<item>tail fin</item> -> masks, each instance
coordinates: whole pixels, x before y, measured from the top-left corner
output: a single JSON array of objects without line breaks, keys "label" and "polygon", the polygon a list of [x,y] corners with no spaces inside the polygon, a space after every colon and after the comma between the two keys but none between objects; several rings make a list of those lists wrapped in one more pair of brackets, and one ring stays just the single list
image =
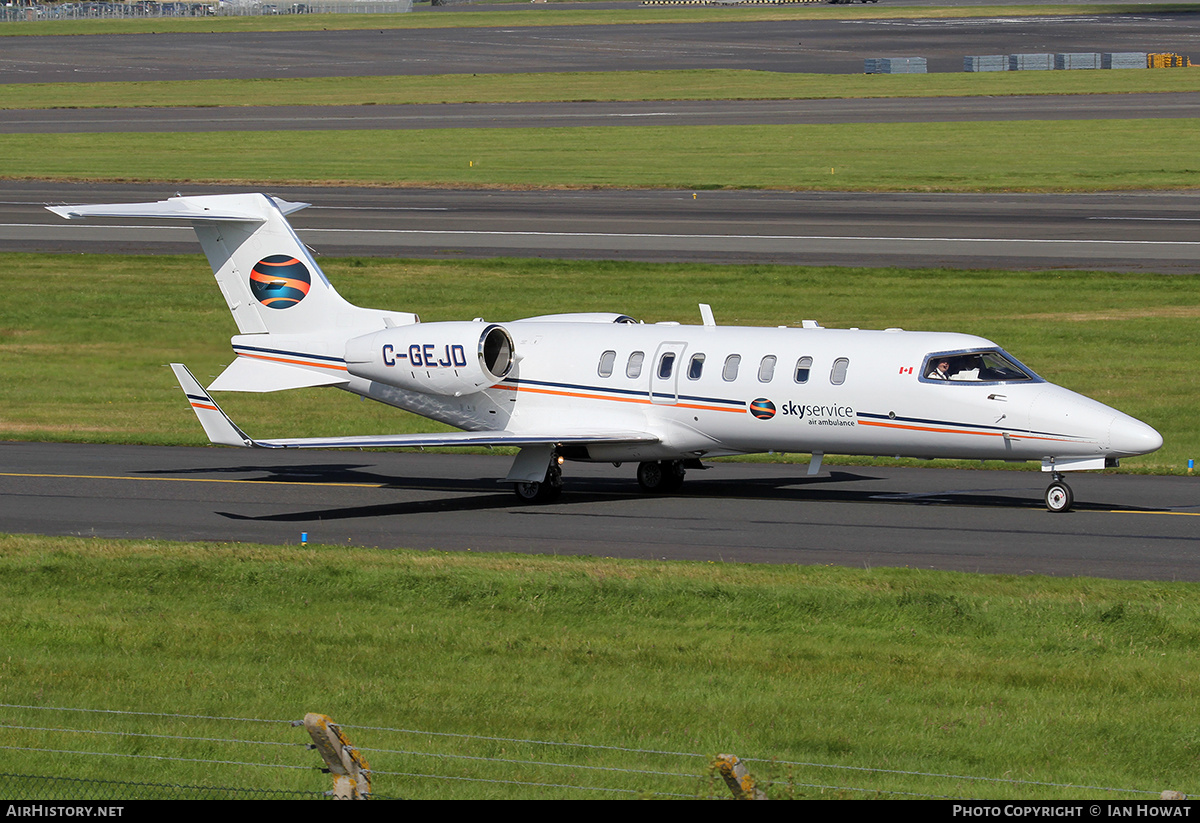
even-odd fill
[{"label": "tail fin", "polygon": [[386,313],[354,307],[336,292],[284,216],[309,206],[305,203],[292,203],[263,194],[234,194],[171,198],[153,203],[47,207],[64,218],[109,217],[164,218],[191,222],[241,334],[308,334],[336,328],[373,328],[416,322],[415,315],[392,312]]}]

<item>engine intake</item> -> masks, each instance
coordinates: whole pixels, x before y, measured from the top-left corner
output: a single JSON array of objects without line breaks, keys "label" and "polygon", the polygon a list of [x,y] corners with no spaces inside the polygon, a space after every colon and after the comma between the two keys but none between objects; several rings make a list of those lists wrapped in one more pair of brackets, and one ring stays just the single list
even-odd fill
[{"label": "engine intake", "polygon": [[429,394],[461,396],[494,386],[507,376],[515,363],[512,338],[504,327],[494,323],[483,327],[477,321],[416,324],[390,328],[352,339],[346,343],[345,359],[350,374],[405,389]]}]

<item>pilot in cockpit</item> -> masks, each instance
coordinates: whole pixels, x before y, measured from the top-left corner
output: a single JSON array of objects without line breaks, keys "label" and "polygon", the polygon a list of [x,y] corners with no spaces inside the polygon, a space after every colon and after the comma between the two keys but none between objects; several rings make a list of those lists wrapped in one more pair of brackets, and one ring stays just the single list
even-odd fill
[{"label": "pilot in cockpit", "polygon": [[1035,379],[1031,374],[1000,352],[983,352],[954,355],[935,355],[928,359],[923,377],[928,380],[939,380],[958,382],[978,382],[1017,381]]},{"label": "pilot in cockpit", "polygon": [[940,380],[947,380],[952,379],[951,362],[950,358],[939,358],[936,362],[931,361],[932,367],[925,376],[929,379]]}]

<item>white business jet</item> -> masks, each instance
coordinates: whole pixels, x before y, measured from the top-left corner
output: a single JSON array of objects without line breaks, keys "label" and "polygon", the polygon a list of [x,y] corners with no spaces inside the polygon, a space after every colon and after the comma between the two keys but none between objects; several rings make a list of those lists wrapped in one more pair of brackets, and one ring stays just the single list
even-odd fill
[{"label": "white business jet", "polygon": [[451,425],[463,431],[449,433],[255,440],[233,423],[182,364],[171,366],[212,443],[259,448],[372,448],[488,445],[520,447],[506,479],[525,501],[551,501],[561,491],[563,460],[638,464],[637,481],[648,492],[673,492],[702,458],[774,451],[812,453],[808,474],[817,474],[824,454],[1040,461],[1042,470],[1054,474],[1044,498],[1050,512],[1068,511],[1074,498],[1061,473],[1115,467],[1119,458],[1153,452],[1163,444],[1158,431],[1128,415],[1046,381],[989,340],[965,334],[825,329],[808,320],[799,328],[718,327],[708,306],[701,305],[702,325],[642,324],[623,314],[591,313],[548,315],[506,322],[473,321],[421,323],[417,314],[359,308],[339,297],[285,217],[307,206],[259,194],[177,197],[154,203],[49,207],[62,217],[164,218],[192,223],[240,332],[231,339],[236,357],[208,390],[265,392],[329,385]]}]

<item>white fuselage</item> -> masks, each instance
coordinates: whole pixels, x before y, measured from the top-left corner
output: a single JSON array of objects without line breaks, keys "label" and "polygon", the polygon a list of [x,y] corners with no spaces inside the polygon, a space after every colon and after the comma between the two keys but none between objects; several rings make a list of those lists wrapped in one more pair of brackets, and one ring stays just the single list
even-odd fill
[{"label": "white fuselage", "polygon": [[[649,432],[660,439],[654,444],[593,445],[571,457],[598,461],[661,460],[769,451],[1019,460],[1100,461],[1153,451],[1162,441],[1152,428],[1107,406],[1050,383],[1027,371],[1019,380],[933,380],[923,371],[934,354],[1001,350],[992,342],[975,336],[951,333],[644,324],[526,320],[499,324],[511,335],[516,363],[506,378],[488,388],[453,398],[395,388],[383,367],[375,380],[352,379],[347,389],[468,430],[564,431],[600,428]],[[419,337],[423,323],[408,328]]]}]

